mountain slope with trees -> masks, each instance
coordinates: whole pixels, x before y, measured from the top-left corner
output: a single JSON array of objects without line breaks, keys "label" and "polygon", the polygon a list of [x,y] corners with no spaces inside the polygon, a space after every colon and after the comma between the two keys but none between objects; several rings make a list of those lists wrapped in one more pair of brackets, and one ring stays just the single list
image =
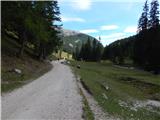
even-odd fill
[{"label": "mountain slope with trees", "polygon": [[[60,22],[61,20],[59,16],[60,12],[57,1],[40,1],[42,2],[36,1],[1,1],[1,39],[2,73],[2,92],[5,91],[11,90],[23,84],[28,82],[33,79],[44,74],[45,72],[49,71],[52,67],[46,60],[54,51],[58,50],[62,42],[59,37],[59,33],[56,29],[60,27],[54,23],[56,22]],[[18,69],[18,73],[16,72]]]},{"label": "mountain slope with trees", "polygon": [[64,28],[60,29],[61,37],[61,38],[63,42],[63,50],[71,54],[72,54],[76,51],[77,47],[79,49],[81,48],[83,44],[87,43],[88,37],[92,42],[95,38],[89,35],[75,31],[71,30],[63,29]]},{"label": "mountain slope with trees", "polygon": [[60,27],[52,23],[55,23],[55,21],[60,21],[59,13],[60,15],[60,13],[57,1],[51,1],[43,2],[31,1],[23,2],[19,1],[9,2],[3,1],[2,4],[2,38],[6,36],[7,32],[8,31],[14,33],[17,37],[17,39],[12,39],[17,42],[21,45],[17,54],[19,56],[23,56],[23,54],[25,47],[30,46],[28,47],[33,46],[29,49],[32,49],[37,57],[42,60],[43,59],[44,59],[55,50],[57,49],[61,42],[58,36],[58,32],[55,28]]},{"label": "mountain slope with trees", "polygon": [[157,74],[158,73],[160,72],[160,54],[158,53],[160,50],[160,32],[159,13],[159,5],[158,0],[154,0],[151,2],[151,6],[149,11],[148,1],[146,1],[144,6],[143,11],[140,18],[138,22],[138,27],[137,34],[131,37],[120,40],[113,43],[105,47],[103,55],[103,59],[109,59],[115,63],[118,64],[124,64],[124,60],[128,58],[129,59],[133,61],[133,64],[146,70],[153,71]]}]

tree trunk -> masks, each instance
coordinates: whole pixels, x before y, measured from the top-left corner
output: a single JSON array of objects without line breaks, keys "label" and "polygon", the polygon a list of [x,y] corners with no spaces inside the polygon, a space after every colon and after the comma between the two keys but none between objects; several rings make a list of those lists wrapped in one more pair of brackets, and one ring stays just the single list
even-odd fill
[{"label": "tree trunk", "polygon": [[44,44],[40,43],[39,50],[39,60],[43,60],[43,45]]},{"label": "tree trunk", "polygon": [[21,36],[20,38],[21,40],[21,47],[19,52],[19,56],[23,56],[24,51],[25,47],[26,41],[27,40],[25,31],[24,31]]},{"label": "tree trunk", "polygon": [[43,58],[45,61],[46,57],[46,49],[47,48],[43,47]]}]

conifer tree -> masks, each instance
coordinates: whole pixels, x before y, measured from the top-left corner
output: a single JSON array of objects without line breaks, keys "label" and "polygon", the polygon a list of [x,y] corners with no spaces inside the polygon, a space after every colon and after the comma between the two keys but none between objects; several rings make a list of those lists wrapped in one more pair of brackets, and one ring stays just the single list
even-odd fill
[{"label": "conifer tree", "polygon": [[159,22],[159,9],[158,11],[159,5],[158,0],[153,0],[151,3],[150,15],[149,18],[150,18],[149,21],[149,26],[148,24],[149,28],[158,28]]},{"label": "conifer tree", "polygon": [[138,25],[138,32],[142,31],[147,29],[148,23],[148,11],[149,9],[148,4],[148,0],[146,0],[143,10],[143,11],[139,20]]},{"label": "conifer tree", "polygon": [[18,55],[23,57],[23,53],[28,43],[32,45],[34,50],[34,54],[40,58],[40,59],[44,59],[55,50],[56,50],[61,43],[57,29],[60,26],[55,25],[55,21],[60,21],[60,16],[59,18],[60,10],[59,12],[58,2],[56,0],[52,1],[11,1],[13,2],[3,1],[2,4],[2,32],[4,36],[5,31],[10,31],[14,33],[18,36],[18,40],[16,40],[20,45]]}]

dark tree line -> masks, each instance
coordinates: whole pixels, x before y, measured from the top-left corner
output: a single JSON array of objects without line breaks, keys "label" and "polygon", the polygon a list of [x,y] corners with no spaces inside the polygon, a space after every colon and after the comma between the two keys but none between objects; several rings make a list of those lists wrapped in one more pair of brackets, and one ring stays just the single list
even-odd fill
[{"label": "dark tree line", "polygon": [[103,55],[103,59],[109,59],[115,63],[118,64],[123,64],[125,59],[129,58],[129,59],[133,60],[135,65],[142,67],[147,70],[154,70],[155,72],[160,71],[160,53],[159,55],[160,49],[160,32],[159,13],[159,5],[158,0],[154,0],[151,2],[150,11],[149,8],[148,1],[146,1],[144,6],[143,11],[140,18],[138,22],[138,27],[137,34],[134,36],[117,41],[105,47]]},{"label": "dark tree line", "polygon": [[149,12],[147,0],[146,2],[141,16],[139,20],[138,27],[138,33],[136,37],[134,48],[134,59],[133,57],[135,64],[136,64],[143,67],[148,70],[151,70],[158,71],[159,68],[160,70],[160,53],[159,55],[160,47],[160,31],[159,14],[159,9],[158,11],[159,5],[158,0],[153,0],[151,3],[150,11]]},{"label": "dark tree line", "polygon": [[86,43],[84,45],[83,43],[80,49],[77,45],[76,48],[76,49],[74,53],[73,54],[73,58],[77,60],[93,61],[100,61],[102,56],[103,49],[103,45],[100,43],[101,42],[95,39],[91,41],[89,37],[88,38],[88,39]]},{"label": "dark tree line", "polygon": [[133,48],[135,37],[136,36],[131,36],[131,37],[119,40],[112,43],[104,48],[104,50],[103,54],[102,59],[105,59],[103,60],[107,59],[111,60],[113,63],[118,64],[124,64],[126,58],[127,59],[132,59],[133,57]]},{"label": "dark tree line", "polygon": [[14,1],[10,2],[6,1],[2,1],[4,2],[1,2],[2,9],[1,7],[2,13],[2,37],[6,35],[7,35],[7,31],[11,31],[12,32],[18,36],[18,38],[13,40],[15,40],[19,43],[21,47],[19,49],[18,56],[23,56],[24,51],[26,46],[28,45],[33,46],[32,48],[34,52],[39,59],[44,59],[54,51],[61,43],[61,42],[58,36],[58,33],[57,28],[60,26],[55,25],[55,21],[60,21],[60,16],[59,18],[60,13],[57,1],[39,1],[41,2],[35,1]]}]

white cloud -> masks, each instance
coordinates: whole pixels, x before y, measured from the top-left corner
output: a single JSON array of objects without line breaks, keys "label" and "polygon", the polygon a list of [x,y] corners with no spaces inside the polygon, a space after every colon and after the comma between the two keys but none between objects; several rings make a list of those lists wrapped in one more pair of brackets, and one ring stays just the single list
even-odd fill
[{"label": "white cloud", "polygon": [[60,4],[66,4],[66,3],[70,6],[76,10],[89,10],[91,7],[93,1],[91,0],[58,0]]},{"label": "white cloud", "polygon": [[115,25],[104,25],[106,26],[101,26],[100,29],[103,30],[114,30],[119,28],[119,26]]},{"label": "white cloud", "polygon": [[136,33],[137,29],[137,26],[129,26],[125,28],[124,32],[127,33]]},{"label": "white cloud", "polygon": [[79,10],[87,10],[91,8],[91,2],[93,1],[89,0],[73,0],[71,3],[71,5],[74,9]]},{"label": "white cloud", "polygon": [[62,18],[61,16],[62,22],[85,22],[85,20],[81,18],[75,17],[66,17],[62,16]]},{"label": "white cloud", "polygon": [[[106,2],[121,3],[129,3],[128,8],[126,9],[130,9],[131,8],[133,3],[144,3],[144,0],[59,0],[57,1],[61,4],[66,4],[66,3],[70,6],[76,10],[89,10],[94,2]],[[150,1],[152,0],[148,0]]]},{"label": "white cloud", "polygon": [[98,30],[94,29],[88,29],[84,30],[80,30],[81,33],[85,33],[86,34],[91,33],[95,33],[100,32]]},{"label": "white cloud", "polygon": [[[125,35],[125,33],[112,33],[114,34],[106,35],[102,35],[101,38],[104,39],[108,39],[121,37]],[[98,36],[97,35],[97,37],[98,37]]]},{"label": "white cloud", "polygon": [[[105,46],[117,40],[122,39],[126,37],[126,34],[124,33],[115,33],[108,35],[104,35],[100,36],[101,37],[101,41],[104,46]],[[96,37],[98,40],[99,36],[98,36]]]}]

